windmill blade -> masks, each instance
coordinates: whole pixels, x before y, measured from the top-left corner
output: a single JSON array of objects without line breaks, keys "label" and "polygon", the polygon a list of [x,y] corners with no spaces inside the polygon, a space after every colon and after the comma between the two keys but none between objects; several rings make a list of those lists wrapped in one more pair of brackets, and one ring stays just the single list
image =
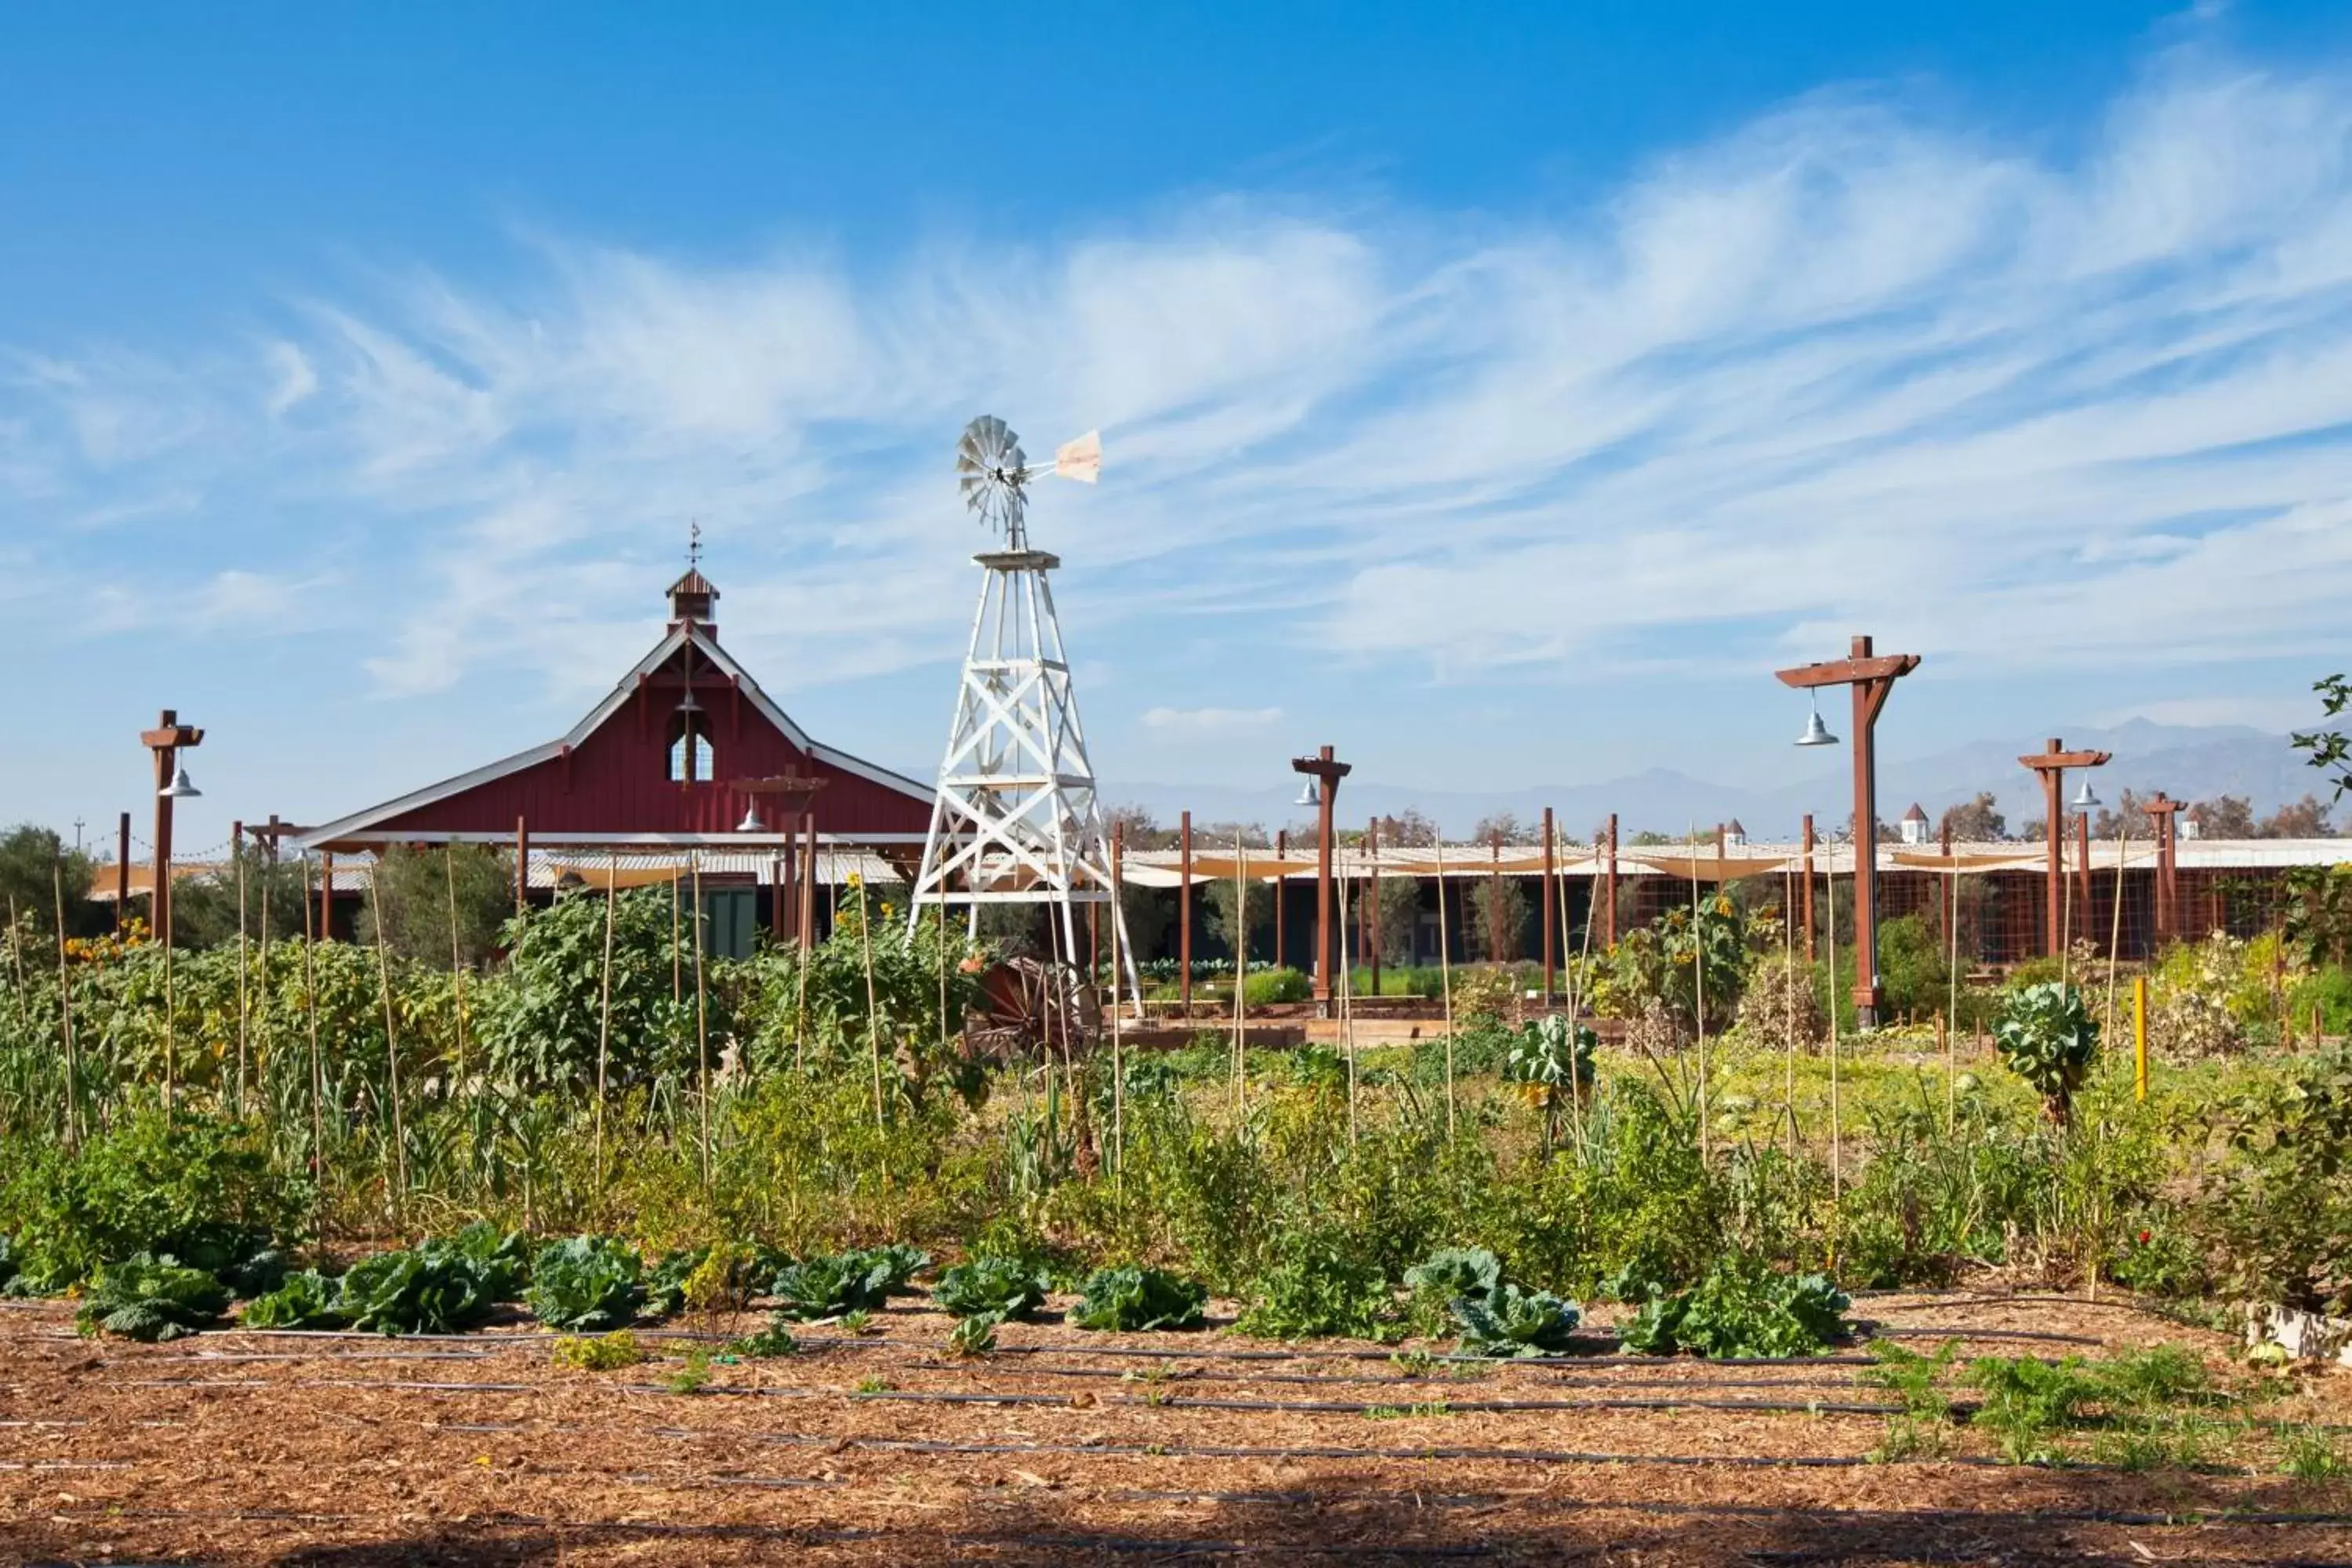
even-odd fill
[{"label": "windmill blade", "polygon": [[1099,481],[1102,460],[1102,448],[1098,431],[1090,431],[1056,448],[1052,470],[1058,476],[1091,485]]}]

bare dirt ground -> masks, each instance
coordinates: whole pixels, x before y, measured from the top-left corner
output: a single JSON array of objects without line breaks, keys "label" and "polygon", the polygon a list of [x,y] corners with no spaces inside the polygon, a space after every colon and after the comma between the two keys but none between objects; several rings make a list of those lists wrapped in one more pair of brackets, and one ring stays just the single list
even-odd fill
[{"label": "bare dirt ground", "polygon": [[[799,1357],[713,1365],[701,1393],[671,1392],[691,1338],[646,1338],[662,1360],[593,1373],[553,1365],[547,1336],[514,1327],[448,1341],[218,1332],[157,1347],[75,1339],[63,1303],[0,1311],[0,1563],[168,1561],[370,1568],[391,1563],[1155,1563],[1229,1557],[1608,1563],[2352,1563],[2352,1487],[2220,1466],[2192,1472],[2010,1468],[1965,1431],[1941,1460],[1875,1464],[1889,1395],[1862,1382],[1858,1352],[1805,1364],[1715,1364],[1599,1355],[1571,1363],[1462,1367],[1396,1363],[1389,1348],[1322,1342],[1289,1350],[1223,1334],[1097,1336],[1051,1323],[1006,1326],[998,1355],[965,1362],[945,1353],[948,1319],[913,1307],[893,1308],[865,1338],[813,1329]],[[2172,1342],[2225,1359],[2228,1342],[2117,1303],[1963,1294],[1869,1297],[1855,1314],[1922,1350],[1958,1333],[1969,1353],[2066,1355]],[[2352,1373],[2318,1373],[2269,1414],[2352,1423]]]}]

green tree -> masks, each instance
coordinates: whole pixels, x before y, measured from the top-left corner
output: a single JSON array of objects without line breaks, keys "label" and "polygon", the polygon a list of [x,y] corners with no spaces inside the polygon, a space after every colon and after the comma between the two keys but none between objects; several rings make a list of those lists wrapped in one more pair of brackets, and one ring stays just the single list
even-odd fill
[{"label": "green tree", "polygon": [[2005,839],[2008,836],[2006,819],[1998,808],[1996,796],[1991,792],[1979,792],[1969,802],[1947,807],[1939,822],[1939,832],[1956,842],[1991,842]]},{"label": "green tree", "polygon": [[1244,880],[1242,893],[1237,896],[1235,881],[1222,877],[1202,884],[1198,889],[1203,906],[1204,928],[1209,935],[1237,952],[1235,909],[1237,901],[1245,904],[1247,942],[1252,952],[1261,956],[1270,955],[1275,919],[1272,884],[1254,878]]},{"label": "green tree", "polygon": [[1878,927],[1879,972],[1889,1008],[1897,1016],[1913,1018],[1931,1016],[1942,1011],[1948,998],[1949,964],[1937,939],[1925,917],[1914,913],[1881,922]]},{"label": "green tree", "polygon": [[607,1087],[616,1089],[660,1077],[686,1075],[698,1064],[690,931],[673,946],[669,893],[666,889],[622,892],[613,906],[609,972],[610,1028],[605,1033],[607,900],[591,891],[562,893],[551,907],[513,918],[504,930],[509,957],[496,984],[481,988],[476,1005],[476,1031],[495,1073],[524,1089],[558,1087],[594,1089],[602,1039]]},{"label": "green tree", "polygon": [[55,830],[22,823],[0,837],[0,915],[30,920],[40,931],[53,934],[56,929],[55,907],[61,880],[67,934],[85,934],[103,923],[88,896],[94,867],[89,856],[66,847]]},{"label": "green tree", "polygon": [[1398,875],[1385,875],[1379,880],[1376,908],[1381,957],[1383,963],[1392,966],[1409,965],[1414,960],[1421,911],[1422,890],[1418,879]]},{"label": "green tree", "polygon": [[[484,846],[453,845],[419,850],[393,847],[378,862],[370,893],[359,915],[354,933],[362,944],[373,943],[382,930],[390,951],[409,962],[446,971],[452,966],[454,933],[457,954],[467,966],[479,968],[496,952],[502,929],[514,911],[512,859],[507,853]],[[659,894],[667,921],[669,893],[666,888]]]},{"label": "green tree", "polygon": [[1523,955],[1530,902],[1520,878],[1488,875],[1477,877],[1469,892],[1469,917],[1464,937],[1474,955],[1490,962],[1512,961]]},{"label": "green tree", "polygon": [[298,937],[304,931],[305,871],[298,860],[272,865],[266,852],[248,846],[226,866],[174,881],[172,917],[173,946],[184,950],[235,944],[240,926],[239,858],[243,862],[242,925],[249,939],[258,942],[266,928],[271,942]]}]

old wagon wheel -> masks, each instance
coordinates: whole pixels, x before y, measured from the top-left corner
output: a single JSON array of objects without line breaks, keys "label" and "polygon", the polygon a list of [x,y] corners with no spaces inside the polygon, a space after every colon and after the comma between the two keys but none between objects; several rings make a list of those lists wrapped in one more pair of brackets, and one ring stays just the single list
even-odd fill
[{"label": "old wagon wheel", "polygon": [[1001,962],[980,977],[981,1003],[967,1018],[964,1038],[967,1055],[984,1059],[1006,1061],[1044,1054],[1050,1044],[1055,1053],[1081,1054],[1089,1047],[1100,1025],[1100,1003],[1092,982],[1074,966],[1024,956]]}]

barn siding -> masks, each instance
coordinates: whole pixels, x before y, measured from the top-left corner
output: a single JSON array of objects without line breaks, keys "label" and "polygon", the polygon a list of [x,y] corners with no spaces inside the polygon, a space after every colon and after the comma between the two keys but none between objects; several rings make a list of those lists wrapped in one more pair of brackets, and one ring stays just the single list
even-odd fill
[{"label": "barn siding", "polygon": [[[372,826],[372,833],[511,833],[520,816],[535,838],[559,837],[567,833],[728,833],[741,820],[747,798],[729,782],[800,772],[829,780],[813,799],[820,833],[843,835],[924,833],[929,823],[930,803],[830,765],[799,750],[744,697],[739,699],[719,677],[698,679],[697,694],[707,709],[717,782],[677,783],[668,780],[667,721],[677,702],[676,683],[644,685],[564,759],[555,757]],[[769,799],[761,809],[771,831],[784,831],[778,805]]]}]

